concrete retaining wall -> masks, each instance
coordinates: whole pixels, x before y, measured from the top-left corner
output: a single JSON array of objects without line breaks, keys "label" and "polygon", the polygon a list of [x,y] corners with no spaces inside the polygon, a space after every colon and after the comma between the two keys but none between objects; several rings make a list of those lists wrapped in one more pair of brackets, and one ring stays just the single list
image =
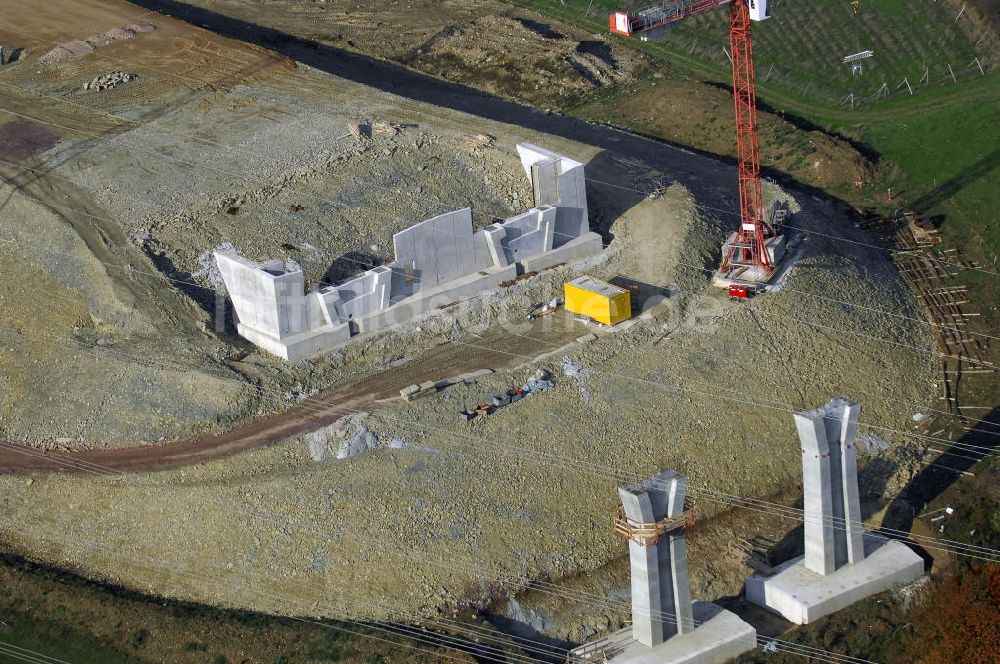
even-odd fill
[{"label": "concrete retaining wall", "polygon": [[352,335],[379,330],[411,320],[435,307],[472,297],[526,271],[538,270],[599,252],[602,248],[601,237],[589,229],[583,164],[524,142],[516,146],[526,173],[532,182],[537,207],[473,233],[471,208],[450,211],[419,223],[393,235],[394,262],[367,271],[340,284],[304,294],[304,276],[300,267],[289,261],[252,262],[228,252],[216,251],[215,256],[239,319],[238,333],[267,351],[291,361],[322,354],[347,341]]}]

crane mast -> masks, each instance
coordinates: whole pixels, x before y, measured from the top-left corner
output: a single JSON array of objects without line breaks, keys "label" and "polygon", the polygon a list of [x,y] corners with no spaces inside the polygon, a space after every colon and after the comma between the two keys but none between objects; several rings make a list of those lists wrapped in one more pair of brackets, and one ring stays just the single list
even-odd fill
[{"label": "crane mast", "polygon": [[765,243],[766,238],[774,234],[774,230],[764,221],[763,214],[755,93],[751,22],[748,0],[734,0],[730,5],[730,36],[738,163],[738,180],[741,224],[735,240],[729,247],[723,259],[721,271],[725,272],[733,264],[755,264],[768,270],[772,267]]},{"label": "crane mast", "polygon": [[768,19],[766,0],[676,0],[635,12],[616,12],[610,16],[610,28],[612,32],[627,36],[637,36],[643,40],[656,39],[675,23],[686,17],[702,13],[725,4],[730,6],[730,40],[737,143],[740,226],[733,240],[727,244],[720,272],[725,273],[735,266],[757,266],[764,276],[770,275],[773,267],[766,240],[780,232],[764,219],[761,187],[751,22]]}]

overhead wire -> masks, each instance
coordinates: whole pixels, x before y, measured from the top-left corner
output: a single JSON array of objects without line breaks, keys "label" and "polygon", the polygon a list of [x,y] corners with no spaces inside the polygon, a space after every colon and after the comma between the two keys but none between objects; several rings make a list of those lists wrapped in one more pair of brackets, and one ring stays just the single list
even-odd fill
[{"label": "overhead wire", "polygon": [[[535,587],[535,589],[544,592],[551,592],[545,590],[545,585],[550,585],[548,586],[557,587],[553,584],[541,584],[534,581],[528,581],[528,587]],[[777,643],[782,641],[773,637],[761,635],[761,645],[763,645],[764,641],[769,642],[775,642]],[[220,501],[218,501],[220,505],[222,505],[225,510],[231,510],[232,508],[229,504],[224,504]],[[569,596],[568,599],[574,599],[578,601],[581,600],[581,596],[577,595],[578,596]],[[452,561],[445,566],[450,568],[450,567],[454,566],[455,562],[456,561]],[[851,658],[850,661],[868,661],[866,660],[862,660],[854,658]],[[254,511],[251,511],[252,515],[256,516],[260,516],[260,514]],[[246,512],[248,510],[237,508],[240,511]],[[664,619],[668,619],[672,616],[663,616]],[[95,470],[91,470],[87,472],[99,472]],[[315,526],[309,525],[315,530]],[[847,661],[845,660],[841,660],[839,659],[835,661]],[[563,592],[564,598],[567,598],[564,593]],[[619,604],[624,604],[624,602],[620,602]],[[824,650],[819,652],[825,652]],[[598,595],[594,597],[599,597]],[[815,654],[814,652],[810,654]],[[111,469],[106,469],[109,470]],[[826,661],[828,660],[823,660]]]},{"label": "overhead wire", "polygon": [[28,662],[30,664],[71,664],[65,660],[55,658],[36,651],[25,648],[6,641],[0,640],[0,654],[4,655],[18,661]]},{"label": "overhead wire", "polygon": [[[796,292],[810,296],[837,302],[849,306],[861,308],[922,323],[933,327],[937,326],[946,329],[957,330],[955,326],[948,326],[903,315],[896,312],[891,312],[830,297],[793,289],[788,289],[792,292]],[[250,178],[209,166],[201,165],[176,158],[169,155],[161,155],[187,166],[202,168],[227,175],[242,180],[250,181]],[[86,108],[95,112],[121,119],[121,117],[114,114],[105,113],[77,103],[28,90],[0,82],[0,84],[34,94],[40,94],[44,97]],[[623,186],[592,178],[587,178],[588,181],[633,191],[644,195],[648,193],[638,189]],[[336,207],[351,208],[345,204],[317,195],[306,193],[307,197],[311,197]],[[98,134],[89,134],[83,130],[41,120],[37,118],[32,118],[33,120],[47,123],[59,127],[94,137]],[[720,208],[712,208],[698,203],[694,203],[695,208],[727,212]],[[188,133],[172,131],[167,132],[185,137],[198,139],[198,137]],[[72,182],[68,177],[56,175],[50,171],[38,171],[40,172]],[[968,333],[993,339],[1000,338],[990,335],[971,331]],[[242,150],[222,144],[216,144],[229,149],[242,153]],[[18,115],[16,112],[1,108],[0,111]],[[703,266],[690,266],[700,270],[708,270]],[[321,281],[319,285],[335,285]],[[26,168],[9,162],[3,162],[22,168]],[[132,148],[140,151],[148,152],[141,148]],[[139,125],[138,121],[126,120]],[[798,229],[810,232],[812,229]],[[868,245],[877,248],[877,245]],[[38,170],[28,168],[26,170]],[[360,261],[352,261],[365,264]],[[27,118],[28,116],[20,115]],[[791,228],[795,228],[787,224]],[[556,234],[565,235],[560,233]]]},{"label": "overhead wire", "polygon": [[[537,586],[539,587],[534,588],[542,592],[549,592],[551,591],[546,591],[543,585],[533,581],[528,581],[529,587]],[[231,511],[232,507],[228,504],[224,504],[220,501],[216,501],[226,510]],[[88,469],[87,473],[88,472],[96,473],[100,472],[100,469]],[[259,517],[261,514],[254,511],[249,512],[250,515]],[[449,568],[454,565],[454,561],[453,561],[446,566]],[[765,637],[769,640],[774,640],[775,637]],[[441,619],[428,619],[432,621],[437,620],[439,621]],[[242,511],[247,512],[244,508],[238,511]],[[555,587],[554,584],[547,584],[553,587]],[[573,595],[568,598],[570,599],[574,599]],[[578,595],[575,599],[579,600],[580,598]],[[854,661],[866,661],[864,660],[851,660]],[[315,530],[315,526],[309,525]],[[547,655],[551,655],[551,653],[546,653]],[[463,624],[471,624],[469,623],[460,623]],[[448,627],[454,628],[454,626],[450,626]],[[445,621],[448,622],[455,622],[453,621]],[[165,486],[160,488],[166,488]],[[111,469],[106,469],[109,471]],[[80,538],[76,538],[77,540]],[[461,629],[460,627],[457,629]],[[395,631],[399,631],[398,629]]]},{"label": "overhead wire", "polygon": [[[92,350],[128,357],[139,364],[158,366],[134,355],[124,354],[106,347],[96,346],[92,346]],[[455,343],[483,350],[489,350],[495,352],[522,357],[527,359],[531,359],[529,356],[503,351],[486,346],[482,346],[456,341]],[[675,385],[664,384],[658,381],[644,380],[643,382],[656,386],[666,387],[669,389],[688,389]],[[271,392],[277,395],[282,394],[276,390],[268,390],[256,385],[250,385],[249,388],[256,389],[262,393]],[[785,412],[794,413],[794,409],[780,407],[767,405],[766,407],[772,408],[776,410],[781,410]],[[336,412],[346,412],[350,411],[359,412],[354,409],[348,409],[341,407]],[[695,391],[701,394],[711,396],[714,398],[719,398],[713,393],[706,393],[702,391]],[[44,453],[40,453],[34,451],[30,452],[40,458],[46,458]],[[738,499],[742,500],[744,498],[737,496],[730,496],[730,499]],[[941,467],[956,472],[955,469],[945,466]],[[636,380],[643,380],[630,376],[624,376]],[[53,335],[47,335],[55,340],[57,338]],[[899,432],[905,435],[910,432]],[[971,460],[978,460],[978,458],[974,458]]]},{"label": "overhead wire", "polygon": [[[651,384],[664,386],[668,388],[675,389],[679,388],[679,386],[672,385],[668,385],[661,383],[657,381],[645,381]],[[470,346],[486,350],[496,350],[489,347],[478,346],[474,344],[469,344],[462,342],[455,342],[458,343],[462,343],[463,345]],[[779,410],[783,410],[786,412],[794,412],[793,410],[786,408],[776,408]],[[909,432],[898,432],[904,435],[910,435]],[[951,467],[944,466],[944,468],[954,471],[955,469],[949,468]],[[109,349],[104,348],[105,351],[110,352]],[[978,460],[978,458],[974,458],[971,460]],[[521,356],[527,358],[530,356]],[[506,354],[512,354],[511,352]],[[134,358],[136,356],[130,356]],[[702,394],[706,394],[703,391]],[[976,451],[974,450],[968,450],[971,451]],[[947,441],[950,443],[952,441]],[[987,447],[983,449],[988,449]],[[939,452],[941,450],[936,450]],[[39,458],[44,458],[43,456]]]},{"label": "overhead wire", "polygon": [[[846,333],[852,336],[861,336],[886,343],[891,345],[895,345],[917,351],[945,356],[938,351],[923,349],[912,345],[894,341],[872,335],[866,335],[856,332],[852,332],[816,323],[794,316],[787,316],[786,319],[793,320],[811,327],[820,327]],[[895,433],[902,433],[906,435],[929,440],[935,440],[942,443],[952,445],[963,445],[953,441],[907,432],[903,432],[886,428],[885,430]],[[188,284],[208,290],[215,290],[208,287],[185,280],[178,279],[161,275],[167,280],[176,283]],[[16,240],[7,241],[0,237],[0,242],[30,246],[31,244]],[[51,253],[72,256],[66,252],[59,252],[38,246],[44,251]],[[117,269],[128,272],[131,268],[111,265]],[[142,274],[156,275],[157,273],[142,270]],[[702,297],[706,296],[691,291],[692,295]],[[63,176],[52,175],[58,178],[67,179]],[[0,163],[9,163],[1,160]],[[35,170],[28,167],[27,170]]]},{"label": "overhead wire", "polygon": [[[141,126],[140,122],[97,109],[69,100],[62,99],[9,84],[0,82],[4,86],[87,109],[93,112]],[[814,229],[798,227],[786,223],[782,226],[804,232],[823,236],[869,247],[881,251],[891,251],[881,246],[821,232]],[[188,166],[209,170],[245,181],[250,182],[250,178],[209,166],[194,164],[169,155],[158,153],[151,153],[158,157],[173,160]],[[194,139],[246,155],[242,149],[222,143],[207,140],[193,134],[166,129],[167,133]],[[587,181],[635,192],[646,196],[650,193],[631,187],[619,185],[587,176]],[[81,129],[58,124],[36,118],[22,117],[97,138],[102,137],[98,134],[91,134]],[[740,214],[731,210],[709,206],[699,203],[694,203],[695,208],[738,216]],[[339,207],[350,208],[351,206],[323,197],[305,192],[305,196]],[[1000,276],[1000,272],[978,269],[984,272]],[[971,332],[971,334],[994,338],[1000,337]],[[0,111],[18,115],[9,109],[0,108]],[[143,152],[150,152],[142,148],[134,147],[132,149]],[[929,321],[922,321],[926,324],[935,325]],[[968,266],[966,269],[977,269]]]},{"label": "overhead wire", "polygon": [[[558,656],[561,662],[568,651],[564,648],[542,644],[535,640],[497,635],[484,630],[465,630],[459,626],[475,624],[446,619],[430,618],[426,620],[443,628],[469,634],[473,637],[468,641],[438,632],[429,633],[417,627],[377,621],[360,622],[352,619],[333,618],[337,621],[411,639],[425,645],[473,651],[478,658],[500,662],[537,661],[526,655],[515,655],[491,644],[498,644],[522,648],[522,642],[527,641],[543,646],[526,650],[549,660]],[[837,663],[855,663],[874,664],[869,660],[824,650],[820,648],[792,642],[776,637],[758,634],[752,642],[756,645],[771,645],[792,654],[810,658],[814,661]],[[623,601],[612,602],[594,593],[565,593],[540,585],[532,589],[544,594],[594,607],[609,609],[627,608],[630,603]],[[314,612],[318,609],[335,614],[343,611],[338,606],[325,603],[310,603],[300,597],[300,593],[276,594],[251,585],[249,590],[256,595],[276,600],[301,604],[303,610]],[[389,643],[393,645],[422,649],[323,622],[295,616],[286,616],[292,619]],[[138,567],[152,570],[163,569],[152,566],[149,557],[137,558],[120,554],[123,547],[114,547],[114,553],[103,554],[114,559],[130,561]],[[672,624],[695,628],[701,624],[695,620],[678,621],[674,615],[659,611],[648,612],[648,616]],[[216,579],[209,574],[171,569],[169,575],[211,583]],[[283,587],[305,592],[312,589],[303,583],[283,580]],[[90,543],[94,548],[105,543],[100,540],[90,540],[77,536],[74,541]],[[488,645],[474,640],[490,637]],[[263,576],[261,580],[275,580],[274,577]],[[504,636],[510,640],[504,643]]]}]

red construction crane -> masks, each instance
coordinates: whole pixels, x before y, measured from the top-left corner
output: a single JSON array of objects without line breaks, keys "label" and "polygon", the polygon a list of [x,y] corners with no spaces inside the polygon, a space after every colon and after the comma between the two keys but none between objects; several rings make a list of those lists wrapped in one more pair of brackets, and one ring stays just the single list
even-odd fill
[{"label": "red construction crane", "polygon": [[770,276],[774,266],[765,241],[781,232],[764,219],[762,202],[751,29],[751,22],[768,19],[766,0],[676,0],[635,12],[618,11],[610,16],[610,28],[613,33],[647,40],[657,38],[675,23],[686,17],[696,15],[725,4],[730,4],[730,38],[735,108],[741,225],[733,241],[728,244],[720,272],[725,273],[735,266],[755,266],[761,268],[763,280]]}]

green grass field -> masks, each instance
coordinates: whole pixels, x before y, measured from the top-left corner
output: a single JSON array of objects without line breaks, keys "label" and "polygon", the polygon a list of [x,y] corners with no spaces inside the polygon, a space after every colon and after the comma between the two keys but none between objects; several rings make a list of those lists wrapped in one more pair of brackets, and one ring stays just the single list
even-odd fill
[{"label": "green grass field", "polygon": [[[5,654],[14,646],[76,664],[139,664],[149,662],[170,662],[174,664],[236,664],[242,662],[269,664],[303,664],[341,662],[345,664],[429,664],[442,661],[471,663],[476,660],[466,652],[415,640],[365,624],[288,618],[172,601],[91,582],[73,574],[40,565],[0,550],[0,662],[29,661]],[[475,616],[465,616],[461,619],[476,622],[481,630],[490,627]]]},{"label": "green grass field", "polygon": [[[969,17],[954,20],[958,11],[949,1],[927,2],[920,0],[881,0],[863,3],[859,12],[853,15],[848,0],[770,0],[772,19],[754,24],[754,52],[760,97],[772,99],[772,106],[791,101],[806,106],[840,104],[852,93],[859,99],[874,96],[885,82],[890,96],[909,95],[902,83],[906,78],[916,90],[953,84],[951,73],[961,82],[982,75],[972,63],[975,56],[987,64],[994,50],[990,38],[975,46],[984,29]],[[727,85],[730,80],[730,62],[723,48],[728,48],[728,11],[723,7],[683,20],[657,41],[636,43],[638,47],[689,73]],[[608,32],[608,14],[617,9],[640,8],[654,3],[645,0],[515,0],[511,2],[598,31]],[[871,49],[875,55],[863,62],[863,75],[853,75],[851,66],[841,62],[845,55]],[[877,103],[885,99],[885,92],[868,103]],[[928,71],[928,82],[920,83]]]}]

